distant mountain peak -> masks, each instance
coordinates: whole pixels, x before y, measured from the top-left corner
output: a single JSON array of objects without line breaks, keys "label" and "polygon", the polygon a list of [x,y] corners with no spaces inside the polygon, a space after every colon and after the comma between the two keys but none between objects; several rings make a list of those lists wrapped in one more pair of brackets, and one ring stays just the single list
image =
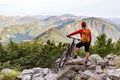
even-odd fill
[{"label": "distant mountain peak", "polygon": [[72,14],[64,14],[60,16],[72,17],[78,17]]}]

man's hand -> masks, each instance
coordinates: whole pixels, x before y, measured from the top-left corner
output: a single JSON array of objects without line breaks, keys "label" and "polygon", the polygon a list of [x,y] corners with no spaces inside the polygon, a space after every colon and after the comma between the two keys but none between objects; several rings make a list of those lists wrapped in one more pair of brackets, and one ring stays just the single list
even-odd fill
[{"label": "man's hand", "polygon": [[67,35],[66,35],[66,37],[71,37]]}]

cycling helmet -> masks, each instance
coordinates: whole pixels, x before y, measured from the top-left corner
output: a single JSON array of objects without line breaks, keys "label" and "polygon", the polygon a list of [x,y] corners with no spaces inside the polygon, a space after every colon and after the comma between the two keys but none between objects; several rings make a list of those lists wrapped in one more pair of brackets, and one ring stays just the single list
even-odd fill
[{"label": "cycling helmet", "polygon": [[81,25],[82,27],[86,27],[86,22],[84,21],[82,21]]}]

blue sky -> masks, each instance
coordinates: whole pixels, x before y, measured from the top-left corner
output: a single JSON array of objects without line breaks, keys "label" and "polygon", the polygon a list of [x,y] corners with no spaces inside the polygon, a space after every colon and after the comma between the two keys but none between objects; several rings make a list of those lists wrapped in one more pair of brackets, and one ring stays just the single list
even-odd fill
[{"label": "blue sky", "polygon": [[0,0],[0,15],[13,16],[17,16],[34,15],[58,15],[67,14],[71,14],[79,16],[84,16],[97,17],[114,18],[120,18],[120,0]]}]

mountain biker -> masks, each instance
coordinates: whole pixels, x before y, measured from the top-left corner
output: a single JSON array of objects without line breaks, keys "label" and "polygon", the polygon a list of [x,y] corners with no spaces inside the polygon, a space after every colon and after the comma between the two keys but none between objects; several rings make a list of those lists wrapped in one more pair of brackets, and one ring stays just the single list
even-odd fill
[{"label": "mountain biker", "polygon": [[[74,57],[72,58],[76,59],[77,58],[77,54],[78,48],[82,47],[83,45],[85,49],[85,57],[86,61],[84,62],[87,62],[89,57],[89,49],[91,42],[92,37],[91,36],[91,31],[90,30],[86,28],[86,23],[87,22],[83,21],[81,23],[82,28],[78,30],[67,35],[67,37],[77,34],[80,34],[81,42],[77,43],[75,47],[74,48]],[[86,42],[82,41],[82,37],[83,31],[84,29],[89,31],[89,38],[90,38],[88,42]]]}]

